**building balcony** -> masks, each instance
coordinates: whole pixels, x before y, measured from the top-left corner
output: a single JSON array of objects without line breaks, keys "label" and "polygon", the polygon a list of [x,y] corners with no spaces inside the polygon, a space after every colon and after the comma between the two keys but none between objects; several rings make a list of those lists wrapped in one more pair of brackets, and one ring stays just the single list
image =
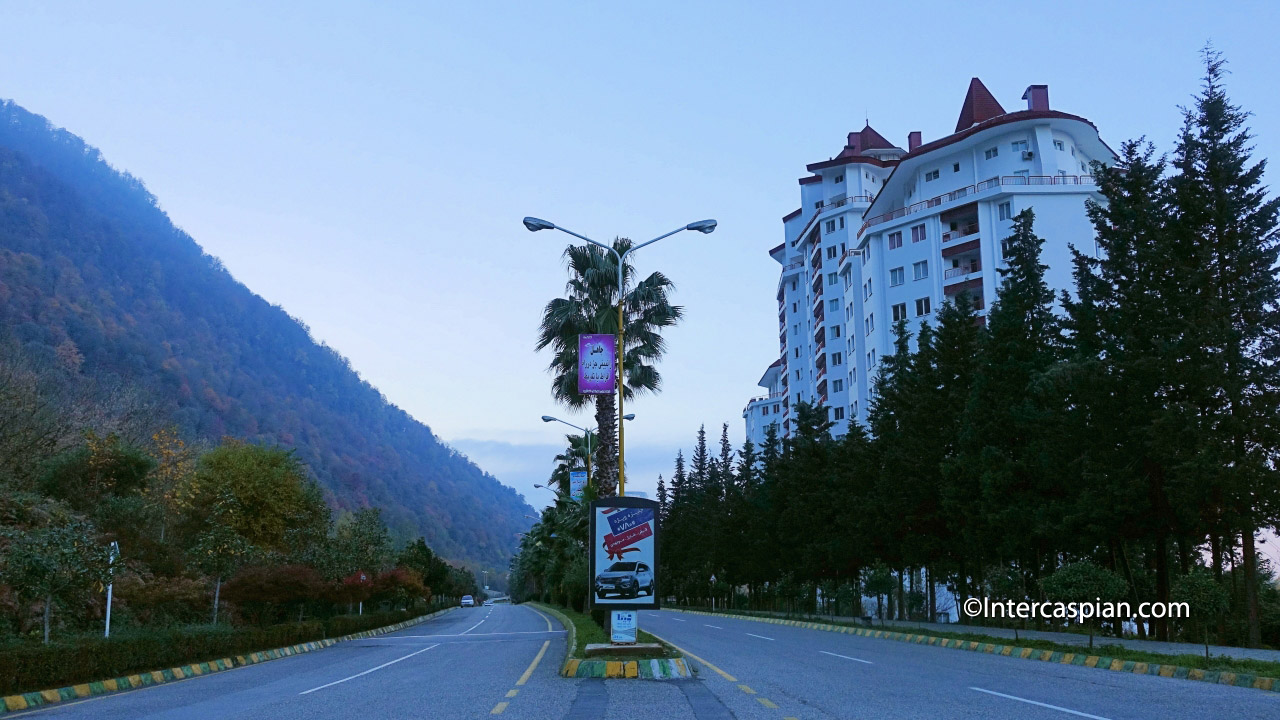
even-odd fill
[{"label": "building balcony", "polygon": [[815,321],[822,322],[825,318],[825,303],[819,302],[814,309],[814,317]]},{"label": "building balcony", "polygon": [[826,335],[826,329],[825,324],[824,326],[820,326],[814,336],[814,342],[821,344],[825,343]]},{"label": "building balcony", "polygon": [[941,237],[942,243],[946,243],[977,235],[979,232],[979,225],[975,220],[971,223],[966,225],[962,225],[956,229],[943,233]]},{"label": "building balcony", "polygon": [[824,202],[822,206],[818,209],[819,213],[835,208],[841,207],[853,203],[864,203],[869,204],[874,198],[870,195],[858,195],[852,196],[838,195]]},{"label": "building balcony", "polygon": [[1092,186],[1096,184],[1094,177],[1090,175],[1026,176],[1015,175],[993,177],[975,184],[966,186],[953,191],[914,203],[908,206],[866,219],[856,234],[860,237],[868,228],[910,215],[928,210],[981,192],[1006,186],[1057,186],[1080,185]]},{"label": "building balcony", "polygon": [[969,262],[964,262],[958,267],[947,268],[944,273],[944,283],[948,283],[955,280],[962,279],[969,275],[981,272],[981,263],[976,259]]}]

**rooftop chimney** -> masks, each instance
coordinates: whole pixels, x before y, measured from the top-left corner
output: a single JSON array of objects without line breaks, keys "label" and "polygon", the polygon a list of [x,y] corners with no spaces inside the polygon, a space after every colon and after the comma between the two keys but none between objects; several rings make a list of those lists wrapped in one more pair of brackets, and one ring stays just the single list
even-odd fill
[{"label": "rooftop chimney", "polygon": [[1027,101],[1027,110],[1044,111],[1049,110],[1048,93],[1048,85],[1031,85],[1026,90],[1021,98]]},{"label": "rooftop chimney", "polygon": [[851,148],[856,152],[862,150],[859,146],[860,140],[860,135],[856,132],[849,132],[847,146]]},{"label": "rooftop chimney", "polygon": [[911,131],[908,136],[908,152],[915,151],[922,143],[922,138],[921,131]]}]

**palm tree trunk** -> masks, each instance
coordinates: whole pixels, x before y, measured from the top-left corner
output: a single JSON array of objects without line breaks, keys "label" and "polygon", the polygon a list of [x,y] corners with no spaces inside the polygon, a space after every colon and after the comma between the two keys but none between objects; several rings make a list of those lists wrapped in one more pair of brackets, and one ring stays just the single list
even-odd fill
[{"label": "palm tree trunk", "polygon": [[597,395],[595,399],[598,434],[596,438],[594,484],[599,497],[612,497],[616,495],[618,474],[617,467],[616,400],[613,394]]}]

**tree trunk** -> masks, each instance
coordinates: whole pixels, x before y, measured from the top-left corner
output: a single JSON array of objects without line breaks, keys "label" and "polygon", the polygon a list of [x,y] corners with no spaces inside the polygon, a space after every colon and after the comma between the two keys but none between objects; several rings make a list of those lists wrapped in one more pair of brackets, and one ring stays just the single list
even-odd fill
[{"label": "tree trunk", "polygon": [[937,607],[936,588],[934,580],[934,573],[930,570],[926,568],[926,581],[928,589],[928,622],[935,622],[937,615]]},{"label": "tree trunk", "polygon": [[906,611],[904,599],[904,571],[899,571],[898,576],[898,606],[897,619],[901,620],[905,619]]},{"label": "tree trunk", "polygon": [[597,395],[595,401],[595,415],[598,431],[596,436],[597,444],[595,448],[595,472],[592,479],[599,497],[616,497],[618,476],[616,399],[614,395]]},{"label": "tree trunk", "polygon": [[[1137,589],[1133,577],[1124,542],[1122,541],[1117,544],[1118,548],[1119,564],[1121,568],[1125,579],[1128,584],[1130,600],[1135,611],[1140,605]],[[1147,634],[1144,620],[1139,618],[1134,622],[1137,629],[1137,635],[1139,639],[1146,639]]]},{"label": "tree trunk", "polygon": [[[1162,532],[1157,535],[1155,546],[1156,582],[1156,591],[1157,601],[1164,603],[1169,602],[1170,585],[1168,556],[1167,535]],[[1169,625],[1167,619],[1157,618],[1153,622],[1157,640],[1169,642]]]},{"label": "tree trunk", "polygon": [[1256,648],[1260,646],[1261,640],[1256,574],[1257,570],[1256,553],[1253,525],[1247,518],[1241,533],[1245,599],[1247,618],[1247,647]]},{"label": "tree trunk", "polygon": [[43,643],[47,645],[50,641],[51,610],[53,599],[51,595],[47,595],[44,602],[43,621]]},{"label": "tree trunk", "polygon": [[216,578],[215,585],[215,594],[213,604],[212,622],[215,626],[218,621],[218,615],[220,596],[221,577],[220,576]]}]

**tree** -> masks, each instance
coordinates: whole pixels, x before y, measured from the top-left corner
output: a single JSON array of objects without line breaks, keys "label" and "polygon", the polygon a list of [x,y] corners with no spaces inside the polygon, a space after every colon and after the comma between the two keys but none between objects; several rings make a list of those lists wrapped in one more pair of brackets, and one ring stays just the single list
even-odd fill
[{"label": "tree", "polygon": [[289,551],[290,530],[305,528],[327,530],[329,513],[318,487],[307,477],[305,468],[292,452],[278,447],[264,447],[227,439],[220,446],[203,454],[199,460],[195,472],[180,487],[178,494],[188,532],[194,535],[200,534],[214,517],[246,542],[263,550]]},{"label": "tree", "polygon": [[1187,603],[1191,616],[1201,627],[1203,634],[1206,661],[1209,661],[1209,630],[1214,619],[1219,618],[1226,612],[1229,606],[1229,594],[1215,579],[1207,569],[1198,565],[1189,573],[1180,576],[1174,583],[1172,594],[1173,601]]},{"label": "tree", "polygon": [[[555,400],[571,408],[581,408],[594,398],[596,424],[599,434],[596,452],[596,487],[602,498],[616,494],[617,470],[617,409],[615,395],[582,395],[577,392],[578,335],[591,333],[618,334],[618,315],[617,262],[612,254],[596,245],[569,245],[564,252],[569,271],[565,297],[552,300],[544,307],[536,345],[538,350],[550,347],[553,354],[548,368],[552,375],[552,394]],[[674,285],[663,273],[655,272],[638,282],[634,281],[635,268],[629,263],[623,266],[624,368],[623,391],[627,399],[640,392],[658,392],[662,379],[655,366],[666,351],[662,329],[675,325],[683,315],[683,309],[669,302]],[[633,245],[629,239],[617,238],[612,247],[621,255]]]},{"label": "tree", "polygon": [[250,563],[259,556],[258,549],[241,536],[231,527],[215,520],[198,536],[189,552],[192,562],[203,572],[214,579],[214,591],[212,617],[211,623],[217,624],[218,620],[221,591],[223,581],[241,567]]},{"label": "tree", "polygon": [[64,511],[57,511],[47,524],[40,527],[24,529],[6,529],[0,535],[0,579],[23,598],[42,601],[43,643],[48,644],[50,639],[52,610],[56,600],[68,600],[76,595],[104,585],[108,578],[109,562],[107,544],[99,542],[93,527],[87,522]]},{"label": "tree", "polygon": [[[1127,592],[1127,584],[1119,575],[1088,560],[1082,560],[1066,564],[1041,580],[1041,586],[1050,601],[1061,603],[1114,603],[1123,600]],[[1099,617],[1083,617],[1090,630],[1089,648],[1093,647],[1094,630]]]},{"label": "tree", "polygon": [[392,545],[388,529],[381,518],[381,508],[363,508],[344,518],[339,522],[336,533],[337,548],[343,564],[344,572],[364,571],[371,577],[385,570],[391,561]]},{"label": "tree", "polygon": [[1197,357],[1204,374],[1198,380],[1207,451],[1215,457],[1221,470],[1209,481],[1220,494],[1230,522],[1240,532],[1249,646],[1257,647],[1261,641],[1257,591],[1256,531],[1280,519],[1280,494],[1274,466],[1280,431],[1272,420],[1280,414],[1280,367],[1274,354],[1280,347],[1280,248],[1280,198],[1268,198],[1263,179],[1266,161],[1252,161],[1253,134],[1245,124],[1250,114],[1231,102],[1225,90],[1226,61],[1220,53],[1206,46],[1204,83],[1191,108],[1185,109],[1184,128],[1172,162],[1176,172],[1170,181],[1178,239],[1190,251],[1199,271],[1188,277],[1199,299],[1196,334],[1204,350]]}]

